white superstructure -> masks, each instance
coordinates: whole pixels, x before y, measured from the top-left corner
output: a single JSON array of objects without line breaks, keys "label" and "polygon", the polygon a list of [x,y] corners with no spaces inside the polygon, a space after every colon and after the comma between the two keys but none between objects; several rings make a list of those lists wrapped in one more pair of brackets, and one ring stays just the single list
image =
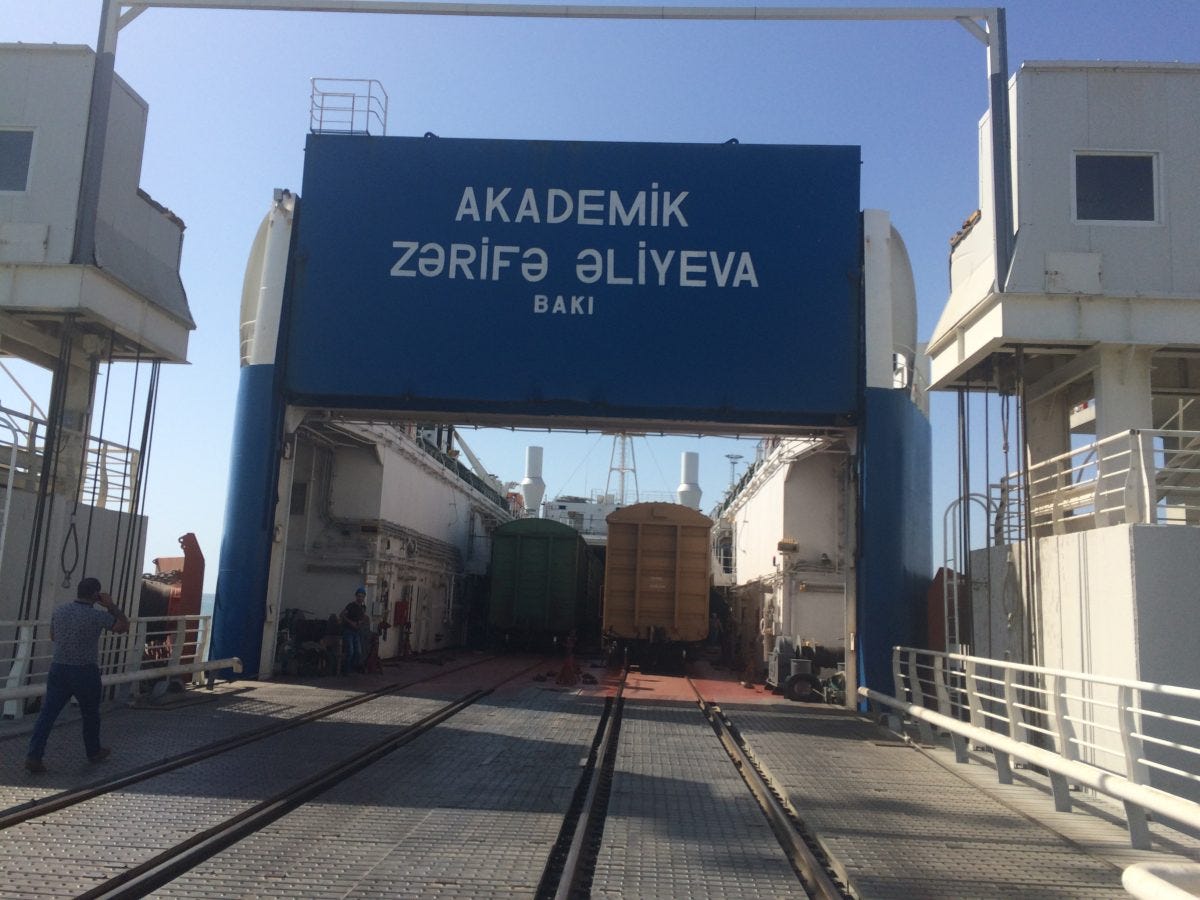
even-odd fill
[{"label": "white superstructure", "polygon": [[[112,404],[130,409],[130,398],[97,397],[96,384],[122,365],[138,369],[143,384],[154,378],[161,362],[186,362],[189,334],[195,327],[179,275],[184,223],[139,187],[149,105],[122,79],[98,64],[96,54],[84,45],[0,44],[0,349],[22,374],[35,374],[25,364],[51,372],[50,396],[35,396],[4,376],[4,406],[0,408],[0,459],[4,459],[0,508],[0,616],[6,619],[35,618],[60,600],[61,585],[82,578],[81,566],[124,557],[126,572],[141,572],[145,523],[138,513],[146,478],[132,418],[125,447],[103,439],[101,422],[115,432]],[[133,610],[135,587],[129,580],[105,585],[126,609]],[[89,129],[106,136],[104,154]],[[109,98],[102,111],[95,100],[101,93]]]},{"label": "white superstructure", "polygon": [[978,654],[1109,676],[1200,687],[1200,660],[1195,651],[1196,586],[1200,581],[1200,298],[1200,66],[1171,63],[1037,62],[1025,64],[1010,83],[1013,137],[1014,216],[1018,225],[1011,268],[997,272],[989,221],[992,168],[981,125],[981,207],[952,243],[950,298],[929,344],[934,388],[996,391],[1021,405],[1008,433],[1027,465],[988,488],[987,547],[970,554],[973,625],[962,636]]}]

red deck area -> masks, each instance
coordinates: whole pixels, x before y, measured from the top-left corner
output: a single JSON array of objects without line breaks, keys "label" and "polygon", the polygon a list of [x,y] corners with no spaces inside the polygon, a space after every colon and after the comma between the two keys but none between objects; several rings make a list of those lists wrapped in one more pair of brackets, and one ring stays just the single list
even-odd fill
[{"label": "red deck area", "polygon": [[[678,702],[696,702],[696,689],[705,700],[718,705],[736,703],[742,704],[751,703],[802,705],[792,703],[760,684],[746,688],[733,672],[712,667],[706,660],[691,663],[686,677],[675,675],[645,673],[632,669],[627,679],[624,694],[625,699]],[[586,661],[580,671],[597,679],[597,685],[579,684],[582,692],[610,696],[614,694],[620,679],[620,671],[587,667]]]}]

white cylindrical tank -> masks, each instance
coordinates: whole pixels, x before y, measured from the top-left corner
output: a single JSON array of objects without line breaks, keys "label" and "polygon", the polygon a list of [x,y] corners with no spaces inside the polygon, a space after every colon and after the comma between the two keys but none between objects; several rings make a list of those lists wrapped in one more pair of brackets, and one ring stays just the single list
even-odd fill
[{"label": "white cylindrical tank", "polygon": [[525,476],[521,482],[521,488],[525,509],[536,516],[540,509],[545,490],[545,484],[541,476],[543,456],[543,448],[539,446],[529,446],[526,450]]},{"label": "white cylindrical tank", "polygon": [[699,459],[698,453],[689,451],[681,454],[681,481],[677,489],[678,503],[696,510],[700,509],[700,503],[702,491],[698,483]]}]

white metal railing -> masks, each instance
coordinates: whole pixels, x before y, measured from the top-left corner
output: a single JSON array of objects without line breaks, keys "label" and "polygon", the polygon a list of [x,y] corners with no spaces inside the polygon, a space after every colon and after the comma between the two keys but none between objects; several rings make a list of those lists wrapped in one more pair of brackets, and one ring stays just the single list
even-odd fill
[{"label": "white metal railing", "polygon": [[1178,863],[1154,861],[1134,864],[1124,869],[1121,882],[1127,893],[1142,900],[1190,900],[1200,895],[1200,863]]},{"label": "white metal railing", "polygon": [[310,98],[310,132],[319,133],[370,135],[377,128],[379,135],[386,135],[388,104],[388,96],[381,83],[375,79],[312,78]]},{"label": "white metal railing", "polygon": [[1200,690],[1046,668],[959,654],[898,647],[893,648],[894,697],[861,687],[859,695],[912,718],[928,740],[933,726],[950,733],[958,761],[967,762],[967,741],[992,749],[1000,783],[1012,783],[1010,756],[1047,770],[1057,810],[1070,811],[1069,784],[1075,783],[1123,801],[1132,845],[1140,850],[1149,848],[1148,811],[1189,828],[1200,829],[1200,701]]},{"label": "white metal railing", "polygon": [[[103,685],[114,685],[178,676],[191,683],[202,673],[228,668],[241,672],[241,662],[236,659],[208,660],[212,616],[167,616],[130,619],[130,630],[124,634],[105,633],[100,637],[99,660]],[[43,695],[53,654],[49,619],[0,621],[0,663],[7,673],[0,691],[4,718],[20,718],[23,714],[23,699]]]},{"label": "white metal railing", "polygon": [[1113,524],[1200,524],[1200,431],[1137,429],[1111,436],[1051,458],[1003,478],[999,487],[1003,503],[998,515],[1005,541],[1012,542],[1025,538],[1025,521],[1014,498],[1025,496],[1025,478],[1028,482],[1028,515],[1034,537],[1075,532]]},{"label": "white metal railing", "polygon": [[[131,513],[136,484],[139,454],[137,450],[91,435],[87,440],[84,470],[81,474],[80,502],[91,506]],[[45,453],[46,421],[27,413],[0,407],[0,477],[6,486],[30,492],[37,490]]]}]

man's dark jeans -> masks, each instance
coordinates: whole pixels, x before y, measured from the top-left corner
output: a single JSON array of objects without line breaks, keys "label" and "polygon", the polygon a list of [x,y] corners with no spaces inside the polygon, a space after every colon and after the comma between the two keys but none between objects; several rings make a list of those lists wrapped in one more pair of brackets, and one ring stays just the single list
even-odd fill
[{"label": "man's dark jeans", "polygon": [[48,738],[55,721],[72,696],[77,699],[82,717],[83,738],[88,758],[95,757],[100,751],[100,703],[102,692],[99,668],[95,665],[69,665],[56,663],[51,666],[48,677],[46,694],[30,740],[28,757],[40,760],[43,756]]}]

